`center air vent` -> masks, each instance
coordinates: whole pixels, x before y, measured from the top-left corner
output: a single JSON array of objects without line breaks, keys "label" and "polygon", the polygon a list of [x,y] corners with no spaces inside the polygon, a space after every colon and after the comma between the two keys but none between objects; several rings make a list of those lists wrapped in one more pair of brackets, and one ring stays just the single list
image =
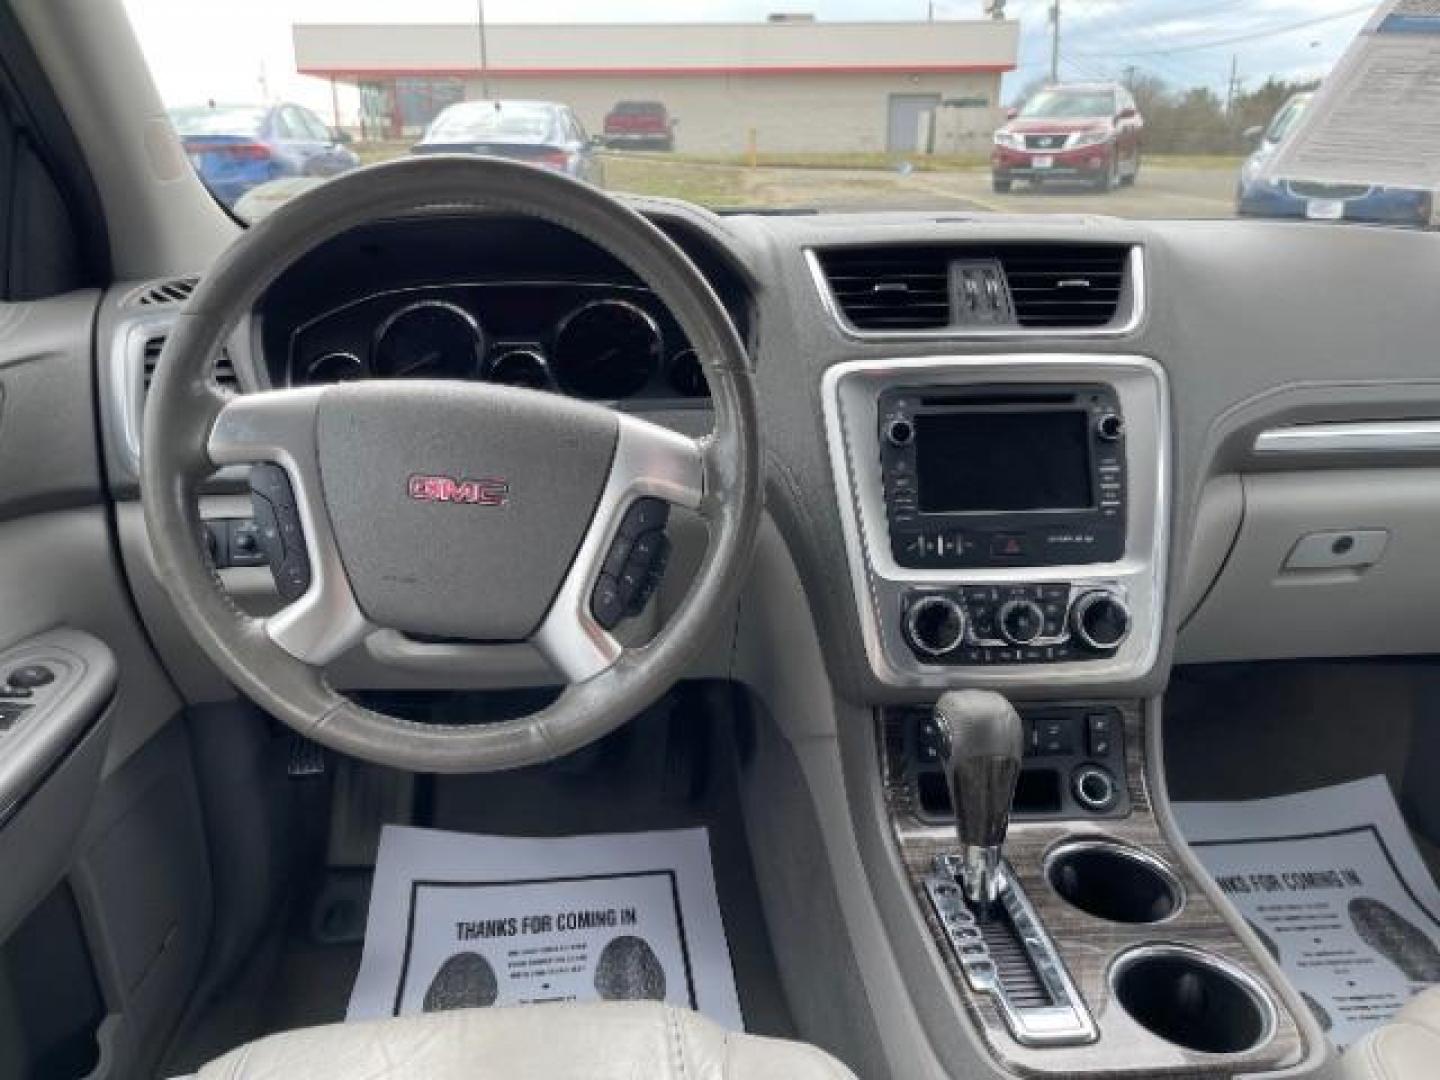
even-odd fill
[{"label": "center air vent", "polygon": [[1125,285],[1125,270],[1129,252],[1127,248],[1113,245],[1016,245],[1000,253],[1008,280],[1018,322],[1023,327],[1048,328],[1084,328],[1103,327],[1115,319]]},{"label": "center air vent", "polygon": [[[146,391],[150,388],[159,359],[167,339],[164,335],[151,336],[145,340],[143,354],[143,384]],[[220,387],[231,392],[239,392],[238,380],[232,363],[227,354],[222,351],[215,364],[212,377]]]},{"label": "center air vent", "polygon": [[951,321],[949,275],[949,265],[953,255],[948,249],[936,247],[865,247],[829,250],[820,254],[821,264],[833,296],[847,320],[858,329],[876,331],[934,329],[946,327]]},{"label": "center air vent", "polygon": [[1111,331],[1136,319],[1137,290],[1128,278],[1133,248],[1122,243],[1032,243],[921,245],[833,248],[815,253],[815,266],[844,320],[858,332],[878,335],[952,331],[957,336],[976,333],[1023,333],[1027,331]]}]

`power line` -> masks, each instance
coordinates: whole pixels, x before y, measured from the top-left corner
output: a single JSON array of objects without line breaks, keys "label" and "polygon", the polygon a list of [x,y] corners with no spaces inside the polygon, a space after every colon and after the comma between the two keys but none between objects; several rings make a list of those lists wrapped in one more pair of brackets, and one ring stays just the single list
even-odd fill
[{"label": "power line", "polygon": [[[1373,4],[1366,3],[1336,13],[1249,33],[1201,43],[1184,45],[1128,54],[1132,56],[1169,55],[1233,45],[1283,34],[1321,24],[1347,18],[1356,14],[1373,10]],[[1093,54],[1083,54],[1098,59],[1117,59],[1114,54]]]}]

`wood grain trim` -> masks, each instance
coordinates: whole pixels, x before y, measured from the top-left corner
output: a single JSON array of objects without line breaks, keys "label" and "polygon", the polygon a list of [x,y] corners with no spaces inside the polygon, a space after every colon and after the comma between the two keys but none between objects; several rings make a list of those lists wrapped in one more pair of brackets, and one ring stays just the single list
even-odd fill
[{"label": "wood grain trim", "polygon": [[[1101,1037],[1090,1046],[1036,1049],[1015,1042],[990,998],[970,992],[945,942],[922,885],[936,854],[955,848],[952,831],[923,823],[914,811],[914,792],[906,779],[903,756],[905,716],[898,710],[877,715],[887,815],[913,893],[969,1016],[1000,1064],[1017,1075],[1081,1080],[1117,1076],[1223,1078],[1296,1066],[1304,1060],[1304,1040],[1291,1014],[1222,911],[1215,906],[1174,853],[1153,812],[1146,780],[1143,713],[1137,703],[1122,704],[1131,813],[1125,818],[1099,821],[1012,822],[1006,845],[1007,858],[1093,1016]],[[1275,1033],[1266,1043],[1244,1053],[1219,1055],[1194,1052],[1161,1040],[1135,1022],[1113,997],[1108,980],[1109,968],[1117,956],[1134,946],[1171,942],[1201,949],[1234,964],[1267,989],[1276,1013]],[[1163,862],[1186,892],[1180,911],[1160,924],[1119,924],[1088,915],[1063,900],[1046,881],[1042,865],[1050,852],[1064,842],[1096,838],[1138,848]]]}]

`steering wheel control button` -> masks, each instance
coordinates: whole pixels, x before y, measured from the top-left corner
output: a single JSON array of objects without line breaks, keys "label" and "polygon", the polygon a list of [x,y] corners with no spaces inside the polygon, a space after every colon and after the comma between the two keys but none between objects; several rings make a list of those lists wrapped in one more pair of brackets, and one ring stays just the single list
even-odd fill
[{"label": "steering wheel control button", "polygon": [[[311,571],[298,511],[289,478],[282,467],[266,462],[253,466],[250,475],[255,538],[262,557],[253,564],[269,563],[280,597],[288,602],[299,599],[310,588]],[[231,532],[231,547],[234,552],[235,531]]]},{"label": "steering wheel control button", "polygon": [[618,625],[625,613],[626,604],[621,594],[617,578],[608,574],[602,574],[597,580],[591,598],[591,610],[593,618],[600,626],[608,631]]},{"label": "steering wheel control button", "polygon": [[55,681],[55,674],[52,669],[42,664],[32,664],[15,669],[7,676],[6,683],[10,688],[32,690],[49,685]]},{"label": "steering wheel control button", "polygon": [[634,502],[627,511],[620,527],[620,535],[633,538],[650,531],[663,529],[667,523],[670,511],[669,504],[663,500],[647,496]]},{"label": "steering wheel control button", "polygon": [[1086,809],[1095,813],[1104,813],[1114,808],[1118,800],[1119,791],[1114,778],[1108,770],[1096,765],[1086,765],[1076,770],[1072,777],[1072,791],[1077,802]]},{"label": "steering wheel control button", "polygon": [[228,522],[228,565],[233,567],[262,566],[267,564],[267,555],[260,542],[259,528],[253,520],[236,519]]}]

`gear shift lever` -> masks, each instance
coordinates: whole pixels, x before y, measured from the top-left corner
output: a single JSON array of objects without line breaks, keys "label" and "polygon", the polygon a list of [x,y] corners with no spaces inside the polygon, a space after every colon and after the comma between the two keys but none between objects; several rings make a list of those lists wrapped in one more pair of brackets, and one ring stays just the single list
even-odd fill
[{"label": "gear shift lever", "polygon": [[944,693],[935,706],[934,719],[940,734],[939,747],[955,815],[960,848],[961,882],[968,900],[982,918],[999,896],[998,871],[1023,751],[1023,730],[1019,715],[1005,696],[989,691],[967,690]]}]

